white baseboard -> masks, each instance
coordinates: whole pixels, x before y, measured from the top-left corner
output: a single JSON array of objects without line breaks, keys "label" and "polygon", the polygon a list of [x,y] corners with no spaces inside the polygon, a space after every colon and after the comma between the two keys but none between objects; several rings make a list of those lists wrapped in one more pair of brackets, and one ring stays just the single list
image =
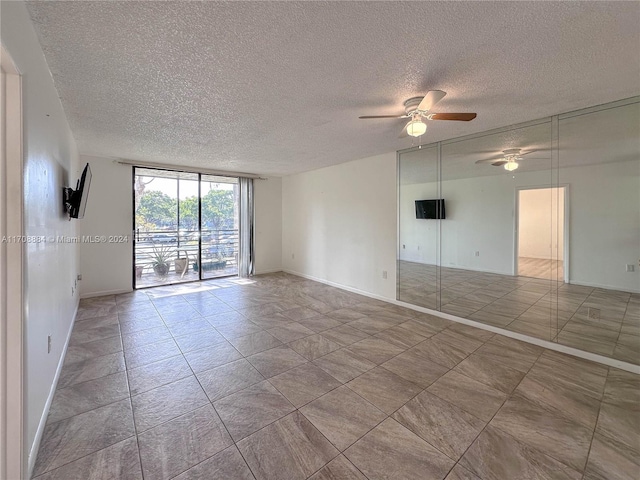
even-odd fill
[{"label": "white baseboard", "polygon": [[588,352],[515,332],[442,312],[414,305],[394,299],[391,299],[337,283],[286,269],[283,269],[284,272],[338,288],[347,291],[365,296],[410,309],[474,327],[485,330],[518,340],[540,346],[547,349],[563,353],[637,374],[640,374],[640,366],[601,355]]},{"label": "white baseboard", "polygon": [[75,310],[73,315],[72,320],[59,360],[54,378],[35,434],[34,440],[29,451],[27,467],[28,469],[28,478],[31,478],[35,464],[42,437],[47,420],[52,401],[55,394],[59,378],[63,365],[71,335],[75,324],[75,320],[77,315],[79,304],[76,304]]},{"label": "white baseboard", "polygon": [[82,293],[80,296],[81,299],[97,297],[101,296],[114,295],[122,294],[126,293],[130,293],[134,290],[131,288],[127,289],[123,289],[111,290],[95,292]]},{"label": "white baseboard", "polygon": [[253,275],[258,275],[265,274],[282,272],[284,270],[281,268],[277,268],[275,269],[256,270],[255,274]]},{"label": "white baseboard", "polygon": [[577,281],[570,279],[569,284],[573,285],[589,287],[602,289],[607,290],[612,290],[624,292],[629,293],[640,293],[640,289],[636,289],[622,288],[609,285],[605,285],[596,283],[588,282],[583,282]]}]

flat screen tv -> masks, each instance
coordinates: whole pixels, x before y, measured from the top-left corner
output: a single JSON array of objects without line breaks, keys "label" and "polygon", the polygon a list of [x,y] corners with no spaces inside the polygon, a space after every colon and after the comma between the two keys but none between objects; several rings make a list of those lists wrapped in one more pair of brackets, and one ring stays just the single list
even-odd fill
[{"label": "flat screen tv", "polygon": [[446,219],[445,210],[445,204],[444,199],[434,199],[430,200],[415,200],[416,218],[419,219]]},{"label": "flat screen tv", "polygon": [[82,219],[85,213],[88,195],[92,176],[89,164],[87,163],[82,173],[81,177],[77,182],[76,189],[74,190],[69,189],[67,202],[66,202],[70,218]]}]

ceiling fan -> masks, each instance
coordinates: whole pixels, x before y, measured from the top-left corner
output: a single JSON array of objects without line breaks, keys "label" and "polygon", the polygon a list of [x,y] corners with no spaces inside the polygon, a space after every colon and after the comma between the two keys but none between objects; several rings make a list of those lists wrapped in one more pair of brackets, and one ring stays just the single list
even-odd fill
[{"label": "ceiling fan", "polygon": [[[489,164],[493,166],[504,166],[505,170],[512,171],[516,170],[519,166],[519,162],[524,161],[524,156],[541,150],[531,150],[523,152],[521,149],[507,149],[502,152],[502,154],[488,159],[479,160],[474,163],[479,164]],[[533,159],[533,156],[528,158]]]},{"label": "ceiling fan", "polygon": [[444,91],[436,90],[428,91],[424,97],[414,97],[409,99],[404,102],[405,114],[395,115],[360,116],[359,119],[369,119],[390,118],[401,119],[408,118],[412,119],[404,126],[401,137],[408,135],[415,137],[420,136],[426,132],[427,126],[425,120],[441,120],[470,121],[477,117],[477,113],[429,113],[433,106],[441,100],[446,94]]}]

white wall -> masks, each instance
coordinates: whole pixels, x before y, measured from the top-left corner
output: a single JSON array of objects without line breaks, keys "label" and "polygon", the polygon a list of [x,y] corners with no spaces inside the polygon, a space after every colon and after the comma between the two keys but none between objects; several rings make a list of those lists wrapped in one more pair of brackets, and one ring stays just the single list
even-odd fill
[{"label": "white wall", "polygon": [[254,180],[254,206],[255,222],[254,229],[255,243],[255,270],[256,274],[278,271],[282,271],[282,179],[273,177],[263,180]]},{"label": "white wall", "polygon": [[[26,337],[26,447],[30,454],[30,465],[35,460],[41,429],[44,425],[55,379],[78,304],[78,296],[75,286],[78,262],[78,244],[55,241],[58,236],[75,237],[78,220],[69,221],[62,208],[62,187],[73,186],[80,174],[76,147],[41,48],[24,4],[20,2],[0,2],[1,40],[22,75],[23,86],[24,184],[24,215],[25,235],[32,237],[41,236],[49,239],[44,243],[26,243],[25,315]],[[47,337],[52,336],[51,354],[47,352]]]},{"label": "white wall", "polygon": [[[625,272],[627,264],[637,264],[640,247],[640,161],[631,161],[559,169],[559,183],[568,185],[567,198],[570,210],[569,231],[570,283],[631,291],[640,291],[640,275],[637,267],[633,273]],[[510,174],[442,181],[442,196],[445,200],[447,218],[441,222],[441,266],[512,275],[514,259],[514,215],[516,188],[542,186],[549,182],[549,172],[522,172],[515,175]],[[433,264],[437,250],[435,246],[436,222],[415,219],[413,203],[415,199],[434,198],[435,183],[402,186],[400,213],[400,244],[406,246],[401,259]],[[556,232],[539,233],[548,246]],[[417,246],[421,246],[420,255]]]},{"label": "white wall", "polygon": [[[86,236],[128,236],[129,243],[82,243],[80,247],[80,265],[83,279],[80,285],[82,297],[88,297],[132,291],[132,167],[117,163],[112,159],[88,156],[81,156],[81,163],[90,162],[93,176],[85,217],[81,223],[80,234]],[[265,180],[254,180],[255,226],[256,273],[262,273],[281,270],[282,223],[281,178],[272,178]]]},{"label": "white wall", "polygon": [[[396,217],[396,154],[393,152],[283,178],[282,185],[283,244],[282,265],[285,270],[341,285],[390,299],[396,299],[396,283],[395,279],[397,230]],[[387,271],[388,278],[383,280],[382,271]]]},{"label": "white wall", "polygon": [[518,257],[542,259],[554,259],[562,261],[564,257],[564,188],[540,188],[536,189],[519,190],[518,213]]},{"label": "white wall", "polygon": [[80,235],[87,236],[127,236],[128,243],[82,243],[80,247],[80,270],[82,274],[82,281],[80,285],[82,297],[95,296],[127,292],[132,290],[132,167],[117,163],[112,159],[87,156],[80,157],[82,164],[89,163],[92,171],[92,181],[85,216],[80,225]]}]

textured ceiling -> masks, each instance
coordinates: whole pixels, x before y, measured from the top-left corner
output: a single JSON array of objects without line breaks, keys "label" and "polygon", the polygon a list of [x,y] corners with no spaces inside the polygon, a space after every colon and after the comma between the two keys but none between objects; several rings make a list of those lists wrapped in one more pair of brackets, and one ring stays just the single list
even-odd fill
[{"label": "textured ceiling", "polygon": [[640,91],[640,2],[127,2],[28,2],[31,16],[81,153],[271,175],[286,175],[410,147],[412,138],[397,138],[403,123],[398,120],[358,120],[357,116],[402,112],[403,100],[438,88],[449,93],[433,110],[437,112],[477,111],[479,117],[471,122],[430,122],[423,144],[639,95]]}]

